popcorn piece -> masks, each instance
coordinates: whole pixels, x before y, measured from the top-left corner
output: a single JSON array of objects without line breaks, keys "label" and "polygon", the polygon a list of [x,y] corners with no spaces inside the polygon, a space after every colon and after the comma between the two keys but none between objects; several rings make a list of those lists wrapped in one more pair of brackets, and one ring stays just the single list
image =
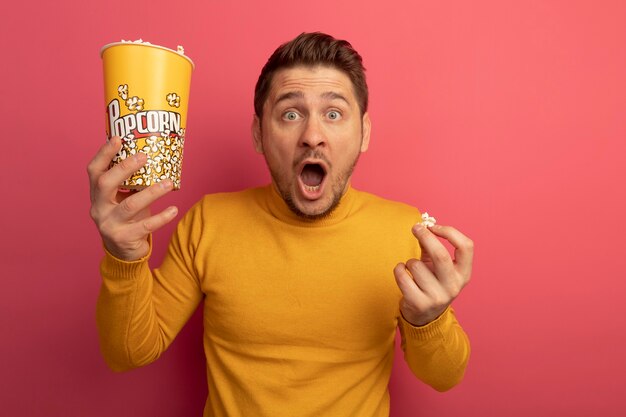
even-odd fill
[{"label": "popcorn piece", "polygon": [[171,93],[166,96],[166,100],[167,100],[169,106],[178,108],[180,105],[180,97],[175,93]]},{"label": "popcorn piece", "polygon": [[118,90],[118,94],[123,100],[127,100],[128,98],[128,85],[126,84],[122,85],[119,85]]},{"label": "popcorn piece", "polygon": [[180,174],[182,162],[182,151],[183,137],[169,136],[167,138],[162,135],[154,135],[143,138],[135,138],[129,135],[122,142],[122,147],[120,151],[114,159],[114,163],[118,163],[123,159],[140,152],[147,154],[147,161],[145,165],[124,182],[122,186],[131,189],[139,189],[157,182],[166,178],[170,178],[173,182],[176,189],[180,189]]},{"label": "popcorn piece", "polygon": [[425,211],[422,215],[422,224],[427,227],[431,227],[435,225],[436,224],[436,220],[434,217],[428,216],[430,215],[426,212]]},{"label": "popcorn piece", "polygon": [[135,96],[128,98],[125,103],[127,107],[130,111],[141,111],[143,110],[144,100],[136,96]]},{"label": "popcorn piece", "polygon": [[122,43],[131,43],[140,44],[151,45],[151,43],[146,41],[143,41],[141,38],[134,41],[130,40],[126,40],[122,39],[121,42]]},{"label": "popcorn piece", "polygon": [[[148,45],[152,45],[151,43],[140,38],[141,39],[133,40],[127,40],[121,39],[120,43],[130,43]],[[177,49],[176,52],[182,55],[184,55],[184,47],[181,45],[177,45]]]}]

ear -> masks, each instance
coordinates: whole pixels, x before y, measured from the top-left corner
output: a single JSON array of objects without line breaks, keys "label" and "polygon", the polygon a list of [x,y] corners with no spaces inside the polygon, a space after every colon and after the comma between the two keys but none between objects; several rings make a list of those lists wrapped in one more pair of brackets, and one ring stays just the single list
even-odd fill
[{"label": "ear", "polygon": [[369,146],[371,127],[371,121],[368,113],[367,112],[363,115],[362,124],[362,135],[361,152],[366,152]]},{"label": "ear", "polygon": [[263,149],[262,138],[261,122],[257,115],[254,115],[251,128],[252,132],[253,140],[253,144],[255,149],[257,153],[262,154],[264,153]]}]

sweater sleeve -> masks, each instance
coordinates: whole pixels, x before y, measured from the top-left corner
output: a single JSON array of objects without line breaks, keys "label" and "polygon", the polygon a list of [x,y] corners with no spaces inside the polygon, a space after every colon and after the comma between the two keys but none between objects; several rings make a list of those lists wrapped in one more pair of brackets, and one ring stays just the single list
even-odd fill
[{"label": "sweater sleeve", "polygon": [[105,250],[105,256],[101,263],[100,270],[103,279],[97,303],[96,316],[102,354],[110,368],[117,371],[122,371],[148,364],[157,359],[167,348],[196,309],[203,296],[198,279],[193,269],[194,249],[194,230],[200,230],[200,217],[191,209],[180,222],[173,235],[161,267],[151,271],[148,262],[149,255],[137,261],[127,262],[117,259]]},{"label": "sweater sleeve", "polygon": [[470,346],[468,338],[456,319],[453,308],[449,307],[444,313],[432,322],[424,326],[416,327],[409,323],[400,315],[400,324],[401,344],[407,364],[411,370],[419,379],[438,391],[442,392],[450,389],[456,385],[462,380],[470,355]]}]

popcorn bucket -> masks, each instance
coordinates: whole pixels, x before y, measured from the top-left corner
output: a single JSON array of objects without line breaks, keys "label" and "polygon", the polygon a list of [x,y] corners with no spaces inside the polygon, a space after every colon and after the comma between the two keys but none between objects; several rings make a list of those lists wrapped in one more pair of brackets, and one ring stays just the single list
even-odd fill
[{"label": "popcorn bucket", "polygon": [[123,41],[106,45],[100,50],[103,63],[106,129],[107,139],[119,135],[122,139],[122,148],[111,163],[112,166],[138,152],[144,152],[148,156],[146,165],[123,182],[120,187],[124,189],[138,190],[167,178],[171,179],[176,190],[180,188],[180,183],[191,76],[194,65],[191,59],[183,55],[181,46],[177,51],[139,41],[133,42]]}]

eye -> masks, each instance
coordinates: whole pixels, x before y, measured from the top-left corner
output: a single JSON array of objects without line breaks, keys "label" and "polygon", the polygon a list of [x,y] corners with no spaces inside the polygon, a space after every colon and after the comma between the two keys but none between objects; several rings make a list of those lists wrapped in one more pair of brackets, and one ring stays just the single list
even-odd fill
[{"label": "eye", "polygon": [[297,113],[293,111],[289,111],[284,114],[283,118],[287,120],[292,121],[297,120],[299,117],[298,113]]},{"label": "eye", "polygon": [[327,114],[328,119],[332,120],[336,120],[340,119],[341,115],[338,111],[332,110],[331,112],[330,110]]}]

